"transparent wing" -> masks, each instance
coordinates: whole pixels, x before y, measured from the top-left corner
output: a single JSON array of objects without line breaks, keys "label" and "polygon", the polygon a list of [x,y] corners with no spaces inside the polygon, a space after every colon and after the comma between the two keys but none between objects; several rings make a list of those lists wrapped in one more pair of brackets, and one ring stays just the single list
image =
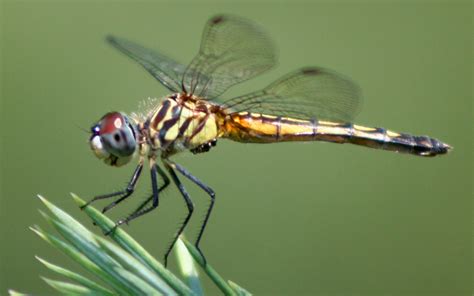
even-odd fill
[{"label": "transparent wing", "polygon": [[185,92],[203,97],[205,99],[212,99],[223,93],[231,86],[249,79],[273,67],[276,63],[276,51],[272,42],[264,32],[252,22],[234,16],[220,15],[210,19],[205,26],[199,52],[189,65],[183,77],[183,84]]},{"label": "transparent wing", "polygon": [[181,80],[186,68],[187,67],[158,52],[143,47],[131,41],[125,39],[112,36],[107,36],[106,40],[112,45],[126,55],[140,64],[154,77],[170,90],[174,92],[181,92]]},{"label": "transparent wing", "polygon": [[350,80],[335,72],[323,68],[313,67],[298,70],[285,76],[271,84],[262,90],[232,99],[225,102],[225,107],[234,112],[248,111],[278,116],[294,117],[304,119],[322,119],[340,121],[351,121],[359,111],[362,99],[359,87]]}]

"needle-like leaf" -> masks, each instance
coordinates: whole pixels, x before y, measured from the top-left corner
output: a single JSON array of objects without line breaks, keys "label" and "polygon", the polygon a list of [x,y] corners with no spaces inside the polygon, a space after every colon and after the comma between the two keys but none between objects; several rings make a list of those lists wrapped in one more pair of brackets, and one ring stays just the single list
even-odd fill
[{"label": "needle-like leaf", "polygon": [[53,280],[43,277],[41,278],[49,285],[58,291],[66,295],[76,296],[77,295],[94,295],[92,291],[86,287],[66,282],[59,281]]},{"label": "needle-like leaf", "polygon": [[120,274],[115,271],[119,268],[123,268],[118,261],[113,258],[107,253],[103,251],[98,243],[94,238],[93,233],[83,236],[82,237],[80,232],[76,232],[79,228],[68,224],[67,226],[63,224],[55,219],[43,214],[44,218],[52,225],[53,225],[60,234],[93,262],[110,275],[120,282],[121,288],[128,292],[126,294],[139,294],[140,290],[133,282],[129,282],[126,278],[123,278]]},{"label": "needle-like leaf", "polygon": [[192,257],[183,242],[181,237],[177,241],[175,247],[178,265],[183,276],[188,285],[191,289],[196,295],[204,295],[203,291],[196,267],[195,266],[194,261]]},{"label": "needle-like leaf", "polygon": [[251,296],[252,294],[245,289],[241,287],[235,283],[229,280],[228,282],[231,287],[236,291],[238,296]]},{"label": "needle-like leaf", "polygon": [[9,291],[8,289],[9,296],[28,296],[28,294],[23,294],[25,293],[18,292],[14,290],[10,289]]},{"label": "needle-like leaf", "polygon": [[35,256],[37,260],[44,264],[47,268],[63,276],[72,280],[98,294],[106,296],[109,295],[115,295],[111,291],[103,287],[81,275],[69,270],[59,266],[53,264],[37,256]]},{"label": "needle-like leaf", "polygon": [[177,295],[175,291],[155,273],[154,273],[146,266],[124,250],[120,248],[120,247],[109,242],[105,239],[100,237],[96,237],[97,240],[102,247],[109,253],[119,260],[122,265],[123,266],[145,281],[150,285],[155,288],[162,293],[168,295]]},{"label": "needle-like leaf", "polygon": [[196,262],[200,265],[210,278],[225,295],[236,295],[236,293],[231,287],[217,272],[209,263],[204,263],[204,262],[200,253],[195,247],[195,246],[190,243],[186,239],[182,239],[185,245],[189,252],[193,257]]},{"label": "needle-like leaf", "polygon": [[[187,295],[194,294],[191,290],[173,274],[154,258],[137,242],[132,238],[123,230],[117,227],[109,236],[124,249],[136,258],[148,266],[157,273],[178,293]],[[114,222],[93,207],[87,206],[84,211],[104,232],[109,231],[115,226]],[[76,203],[80,206],[84,206],[86,202],[74,194],[71,194]]]},{"label": "needle-like leaf", "polygon": [[[97,235],[93,233],[71,216],[44,198],[39,196],[40,200],[45,204],[52,214],[51,216],[41,211],[41,215],[61,234],[62,238],[53,235],[36,226],[29,228],[44,240],[64,253],[80,265],[100,282],[96,282],[78,273],[51,263],[37,256],[35,257],[50,270],[66,278],[72,282],[60,281],[42,277],[45,282],[63,295],[197,295],[204,295],[193,260],[197,261],[225,295],[250,295],[247,291],[231,282],[227,283],[209,264],[204,265],[198,251],[186,241],[179,240],[176,249],[180,268],[189,287],[154,258],[137,242],[121,229],[117,229],[110,235],[116,244],[101,235]],[[92,207],[88,206],[84,210],[103,231],[108,231],[114,227],[114,222]],[[10,296],[26,296],[13,290],[8,290]],[[85,205],[84,201],[77,196],[73,195],[75,201],[80,205]]]},{"label": "needle-like leaf", "polygon": [[65,242],[53,235],[47,233],[41,229],[37,226],[29,228],[33,231],[39,236],[47,242],[57,248],[83,267],[91,273],[97,276],[112,287],[116,293],[120,294],[124,294],[127,292],[122,287],[120,281],[110,275],[81,253],[73,246]]}]

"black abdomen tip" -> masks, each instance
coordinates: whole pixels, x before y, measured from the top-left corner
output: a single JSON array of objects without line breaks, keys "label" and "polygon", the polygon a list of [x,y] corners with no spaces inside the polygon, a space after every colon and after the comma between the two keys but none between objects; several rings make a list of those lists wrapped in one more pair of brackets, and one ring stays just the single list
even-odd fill
[{"label": "black abdomen tip", "polygon": [[453,149],[450,145],[447,144],[442,142],[435,139],[432,139],[433,146],[433,150],[438,154],[445,154],[449,152],[449,151]]},{"label": "black abdomen tip", "polygon": [[414,152],[419,155],[424,156],[433,156],[445,154],[452,150],[451,146],[436,139],[425,136],[420,136],[418,137],[414,137],[416,145],[414,147]]}]

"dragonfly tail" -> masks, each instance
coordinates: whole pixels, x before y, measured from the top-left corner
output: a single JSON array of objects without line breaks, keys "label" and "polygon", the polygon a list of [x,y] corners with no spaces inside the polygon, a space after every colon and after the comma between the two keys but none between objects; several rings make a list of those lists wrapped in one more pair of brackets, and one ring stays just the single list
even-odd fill
[{"label": "dragonfly tail", "polygon": [[230,119],[225,126],[224,137],[240,142],[263,143],[288,142],[291,141],[323,141],[337,143],[348,143],[378,149],[411,154],[421,156],[433,156],[445,154],[453,147],[436,139],[426,136],[415,136],[407,134],[394,132],[383,128],[376,128],[361,126],[350,123],[326,121],[308,120],[302,120],[245,112],[239,113],[231,114]]}]

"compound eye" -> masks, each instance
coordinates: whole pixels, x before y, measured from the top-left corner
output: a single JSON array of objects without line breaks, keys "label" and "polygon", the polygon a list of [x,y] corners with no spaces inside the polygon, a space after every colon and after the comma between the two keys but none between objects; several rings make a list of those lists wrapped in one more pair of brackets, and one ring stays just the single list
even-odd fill
[{"label": "compound eye", "polygon": [[134,129],[127,119],[126,116],[118,112],[112,112],[114,113],[109,113],[104,116],[101,121],[100,132],[100,136],[105,148],[112,154],[118,157],[129,156],[133,154],[137,146]]},{"label": "compound eye", "polygon": [[125,120],[122,114],[118,112],[112,112],[107,114],[102,118],[101,123],[99,130],[101,135],[104,134],[109,134],[121,129],[126,126],[125,121]]}]

